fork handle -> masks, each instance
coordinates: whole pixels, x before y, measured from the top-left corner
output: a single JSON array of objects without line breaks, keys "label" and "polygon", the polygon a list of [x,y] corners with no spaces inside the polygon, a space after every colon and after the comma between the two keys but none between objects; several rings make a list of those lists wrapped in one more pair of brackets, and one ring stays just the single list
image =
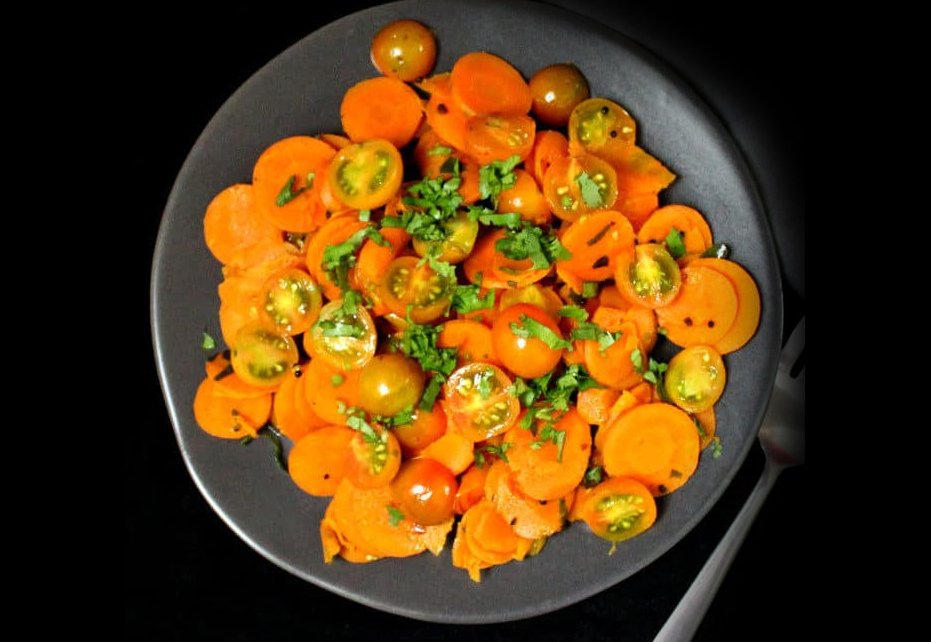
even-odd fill
[{"label": "fork handle", "polygon": [[686,642],[692,639],[709,607],[713,601],[722,581],[731,565],[753,522],[783,468],[767,457],[761,477],[729,529],[701,570],[663,627],[656,636],[653,642]]}]

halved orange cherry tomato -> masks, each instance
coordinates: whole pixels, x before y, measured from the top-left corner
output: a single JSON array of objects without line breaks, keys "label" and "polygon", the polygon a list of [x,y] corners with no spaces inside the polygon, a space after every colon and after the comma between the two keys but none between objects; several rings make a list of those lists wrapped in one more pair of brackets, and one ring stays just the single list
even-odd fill
[{"label": "halved orange cherry tomato", "polygon": [[393,312],[405,318],[409,310],[410,318],[416,323],[427,323],[438,319],[449,307],[455,281],[434,271],[426,261],[421,265],[416,257],[407,256],[394,259],[390,264],[379,287],[378,292],[386,306]]},{"label": "halved orange cherry tomato", "polygon": [[397,192],[403,176],[403,163],[397,148],[388,141],[375,139],[345,147],[338,151],[331,162],[327,174],[330,189],[338,200],[351,208],[362,210],[376,208],[386,204]]},{"label": "halved orange cherry tomato", "polygon": [[280,330],[290,335],[297,335],[309,329],[317,317],[322,305],[322,297],[319,286],[308,273],[302,270],[294,268],[272,275],[263,286],[259,299],[262,311]]},{"label": "halved orange cherry tomato", "polygon": [[551,163],[544,176],[543,192],[554,214],[561,219],[568,221],[576,221],[582,214],[601,209],[611,209],[617,198],[617,179],[615,170],[605,161],[589,153],[580,157],[558,158]]},{"label": "halved orange cherry tomato", "polygon": [[634,253],[621,256],[618,262],[615,277],[620,293],[631,302],[653,308],[658,308],[669,304],[678,294],[681,284],[680,270],[676,262],[662,244],[639,244],[634,249]]},{"label": "halved orange cherry tomato", "polygon": [[452,518],[458,485],[455,476],[443,465],[429,458],[419,458],[405,462],[391,484],[392,493],[405,517],[420,525],[427,526],[439,524]]},{"label": "halved orange cherry tomato", "polygon": [[305,337],[304,345],[308,352],[341,370],[351,370],[361,368],[374,356],[377,340],[376,329],[370,313],[360,304],[356,305],[354,313],[344,310],[342,298],[329,303],[322,308],[317,321]]},{"label": "halved orange cherry tomato", "polygon": [[636,135],[636,123],[626,109],[614,102],[603,98],[591,98],[578,104],[573,110],[568,123],[570,150],[575,154],[585,151],[595,154],[604,147],[609,141],[616,140],[633,143]]},{"label": "halved orange cherry tomato", "polygon": [[432,70],[436,59],[436,41],[432,32],[422,24],[413,20],[398,20],[387,25],[378,32],[372,42],[371,49],[371,59],[376,68],[384,75],[408,82],[423,78]]},{"label": "halved orange cherry tomato", "polygon": [[726,371],[720,354],[711,347],[699,345],[683,349],[670,360],[665,378],[665,389],[668,396],[677,406],[690,413],[699,413],[709,409],[716,403],[723,393],[726,381]]},{"label": "halved orange cherry tomato", "polygon": [[449,425],[459,431],[466,438],[474,442],[482,441],[507,431],[517,420],[520,408],[519,400],[510,392],[512,381],[500,368],[486,363],[474,362],[455,370],[450,376],[445,386],[446,411]]},{"label": "halved orange cherry tomato", "polygon": [[465,152],[482,165],[495,161],[504,160],[517,154],[523,161],[532,150],[536,128],[535,120],[525,115],[488,115],[472,117],[468,122],[465,140]]},{"label": "halved orange cherry tomato", "polygon": [[537,225],[544,225],[549,224],[552,214],[549,206],[533,177],[527,172],[521,169],[516,169],[514,173],[516,177],[515,183],[512,187],[502,190],[498,198],[498,204],[497,211],[503,213],[510,213],[514,212],[520,214],[522,219],[529,221]]},{"label": "halved orange cherry tomato", "polygon": [[418,239],[413,240],[412,245],[415,252],[422,257],[432,254],[437,260],[453,263],[458,263],[463,261],[470,255],[479,231],[478,222],[470,218],[467,211],[461,210],[443,224],[448,236],[441,241],[425,241]]},{"label": "halved orange cherry tomato", "polygon": [[387,486],[396,475],[401,465],[401,451],[397,439],[390,431],[373,428],[374,432],[367,434],[360,431],[350,442],[347,455],[346,478],[357,488],[367,489]]},{"label": "halved orange cherry tomato", "polygon": [[628,539],[645,531],[655,522],[657,512],[655,500],[649,490],[641,483],[631,479],[620,477],[613,477],[576,496],[578,504],[572,512],[585,522],[595,534],[609,541],[618,542]]},{"label": "halved orange cherry tomato", "polygon": [[359,386],[360,406],[368,413],[385,417],[393,416],[409,408],[413,408],[419,401],[424,389],[424,374],[418,363],[398,353],[386,353],[374,357],[361,369]]},{"label": "halved orange cherry tomato", "polygon": [[231,350],[231,363],[234,371],[244,382],[258,388],[268,389],[277,387],[287,374],[289,369],[297,363],[299,358],[297,348],[291,337],[279,331],[270,323],[263,321],[255,321],[244,325],[236,334]]},{"label": "halved orange cherry tomato", "polygon": [[563,350],[551,348],[533,332],[533,328],[546,328],[540,332],[548,332],[556,341],[564,341],[558,325],[542,308],[526,303],[519,303],[502,310],[492,326],[492,339],[497,357],[513,373],[526,378],[535,378],[550,372],[560,360]]},{"label": "halved orange cherry tomato", "polygon": [[411,424],[396,425],[391,431],[397,438],[405,454],[413,454],[418,453],[424,448],[441,437],[447,431],[447,424],[446,415],[441,404],[437,402],[429,412],[416,407]]},{"label": "halved orange cherry tomato", "polygon": [[532,110],[542,123],[555,127],[565,127],[573,110],[580,103],[590,97],[590,91],[587,80],[575,65],[563,63],[547,66],[537,71],[531,78],[529,85],[533,100]]}]

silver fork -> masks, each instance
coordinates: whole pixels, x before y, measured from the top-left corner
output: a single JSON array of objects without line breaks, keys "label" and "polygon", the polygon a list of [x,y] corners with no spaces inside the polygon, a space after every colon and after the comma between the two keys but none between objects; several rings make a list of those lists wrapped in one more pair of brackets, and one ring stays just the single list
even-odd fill
[{"label": "silver fork", "polygon": [[793,378],[792,371],[805,346],[805,318],[803,317],[792,333],[781,353],[773,394],[759,432],[759,439],[766,456],[764,468],[760,479],[733,523],[654,640],[654,642],[686,642],[692,639],[715,596],[727,572],[759,511],[781,472],[787,467],[803,464],[805,459],[805,385],[804,366]]}]

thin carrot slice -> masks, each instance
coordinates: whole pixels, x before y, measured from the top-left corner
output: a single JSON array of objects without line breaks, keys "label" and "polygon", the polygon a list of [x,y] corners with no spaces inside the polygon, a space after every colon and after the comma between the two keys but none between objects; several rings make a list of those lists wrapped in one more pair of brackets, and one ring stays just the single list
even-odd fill
[{"label": "thin carrot slice", "polygon": [[472,507],[463,515],[460,526],[464,536],[465,542],[472,554],[480,560],[491,565],[503,564],[513,560],[518,547],[518,537],[506,520],[494,507],[492,503],[486,499],[481,501]]},{"label": "thin carrot slice", "polygon": [[308,434],[296,441],[289,455],[288,464],[288,472],[297,486],[309,494],[317,496],[333,496],[346,473],[346,457],[352,440],[357,432],[344,426],[327,426]]},{"label": "thin carrot slice", "polygon": [[385,228],[380,231],[384,239],[388,241],[389,245],[384,247],[368,238],[361,246],[353,272],[355,281],[366,295],[373,301],[372,313],[376,316],[382,316],[391,312],[378,295],[378,287],[386,272],[389,264],[406,246],[410,239],[410,235],[403,228]]},{"label": "thin carrot slice", "polygon": [[697,421],[701,428],[699,432],[700,438],[700,447],[702,451],[712,443],[716,434],[716,415],[713,407],[712,407],[693,415],[695,421]]},{"label": "thin carrot slice", "polygon": [[421,455],[434,460],[446,466],[453,474],[458,475],[465,471],[473,462],[473,442],[457,432],[448,432],[428,445],[421,451]]},{"label": "thin carrot slice", "polygon": [[491,282],[503,282],[506,287],[512,288],[525,287],[535,283],[547,277],[552,271],[552,267],[544,268],[534,268],[532,259],[511,259],[495,249],[492,256],[491,269],[493,281],[482,283],[488,287],[492,287]]},{"label": "thin carrot slice", "polygon": [[619,390],[625,389],[637,384],[642,380],[642,376],[636,372],[631,357],[634,350],[639,349],[644,353],[642,346],[639,341],[637,329],[633,323],[624,320],[614,332],[622,332],[621,336],[612,344],[604,350],[597,341],[584,341],[584,354],[586,368],[591,376],[602,385]]},{"label": "thin carrot slice", "polygon": [[481,581],[481,576],[480,571],[489,568],[493,565],[481,560],[473,554],[466,540],[467,526],[463,526],[463,521],[459,520],[451,551],[452,565],[457,568],[461,568],[467,570],[471,580],[477,583]]},{"label": "thin carrot slice", "polygon": [[644,403],[648,403],[652,398],[652,391],[650,399],[642,400],[630,390],[625,390],[620,392],[619,396],[609,409],[604,419],[595,434],[593,442],[596,452],[603,456],[604,449],[604,445],[611,428],[617,424],[615,420],[626,412]]},{"label": "thin carrot slice", "polygon": [[272,411],[272,422],[283,434],[293,441],[299,440],[311,430],[310,426],[304,423],[304,419],[298,412],[296,404],[297,399],[296,389],[303,386],[301,380],[295,376],[295,370],[291,369],[285,376],[275,393]]},{"label": "thin carrot slice", "polygon": [[255,387],[242,380],[232,369],[229,359],[225,353],[219,353],[205,363],[206,375],[216,383],[215,391],[217,395],[238,399],[243,399],[267,395],[268,390]]},{"label": "thin carrot slice", "polygon": [[559,132],[550,130],[537,131],[532,152],[526,160],[525,165],[531,172],[538,186],[542,190],[544,176],[546,171],[555,159],[562,158],[567,158],[569,154],[569,143],[567,138]]},{"label": "thin carrot slice", "polygon": [[315,138],[303,136],[295,136],[278,141],[265,150],[259,158],[253,170],[253,182],[257,211],[271,223],[282,230],[293,232],[312,232],[324,222],[326,209],[320,198],[320,189],[325,182],[326,170],[335,153],[334,149],[326,143]]},{"label": "thin carrot slice", "polygon": [[359,82],[347,91],[340,106],[340,113],[343,129],[352,141],[357,142],[374,139],[386,139],[399,149],[405,146],[412,140],[420,125],[423,115],[423,107],[419,97],[410,87],[400,80],[384,77],[376,77]]},{"label": "thin carrot slice", "polygon": [[345,479],[339,484],[331,503],[333,520],[337,529],[350,542],[360,549],[368,551],[379,557],[408,557],[428,550],[437,555],[441,552],[453,524],[453,518],[436,526],[421,526],[408,519],[397,506],[389,486],[370,489],[358,489]]},{"label": "thin carrot slice", "polygon": [[498,240],[504,238],[506,231],[501,227],[496,229],[478,238],[469,257],[463,263],[464,272],[468,280],[473,283],[480,283],[484,288],[501,289],[509,287],[506,279],[501,279],[494,270],[494,262],[496,254],[495,245]]},{"label": "thin carrot slice", "polygon": [[736,289],[732,282],[722,273],[709,267],[689,264],[681,272],[681,289],[676,299],[670,304],[656,310],[659,324],[666,329],[668,339],[675,344],[684,347],[695,345],[714,345],[725,337],[737,318],[738,300]]},{"label": "thin carrot slice", "polygon": [[624,296],[620,292],[616,285],[608,285],[603,287],[599,293],[598,301],[601,306],[622,310],[624,314],[624,320],[632,323],[636,326],[642,349],[645,353],[651,352],[656,342],[658,328],[656,315],[653,309],[637,304],[632,303]]},{"label": "thin carrot slice", "polygon": [[294,372],[295,376],[298,376],[298,384],[294,387],[295,405],[295,410],[302,424],[307,427],[307,432],[313,431],[328,425],[329,422],[325,421],[314,412],[309,394],[314,394],[314,391],[307,391],[306,386],[306,380],[303,379],[303,375],[306,371],[308,361],[301,364]]},{"label": "thin carrot slice", "polygon": [[560,459],[560,449],[552,440],[542,442],[529,430],[517,424],[506,433],[504,441],[514,444],[507,452],[509,464],[514,472],[517,486],[527,495],[538,500],[557,500],[570,492],[581,482],[586,470],[591,448],[591,435],[589,426],[574,410],[570,410],[555,423],[554,429],[565,434]]},{"label": "thin carrot slice", "polygon": [[614,208],[624,214],[631,223],[635,231],[639,231],[644,223],[659,206],[659,202],[658,193],[631,194],[624,191],[619,190],[616,202],[615,200]]},{"label": "thin carrot slice", "polygon": [[460,57],[453,67],[450,75],[451,91],[456,102],[469,116],[495,114],[507,115],[514,114],[528,114],[532,104],[532,97],[529,86],[518,70],[500,57],[484,52],[473,52]]},{"label": "thin carrot slice", "polygon": [[461,477],[457,491],[454,506],[454,512],[461,515],[485,497],[485,482],[489,470],[488,466],[479,467],[472,465]]},{"label": "thin carrot slice", "polygon": [[558,262],[565,271],[571,272],[580,279],[588,281],[603,281],[613,276],[620,256],[632,254],[634,246],[634,231],[628,220],[620,212],[609,210],[601,210],[588,214],[584,214],[567,228],[561,239],[562,243],[572,255],[569,259]]},{"label": "thin carrot slice", "polygon": [[425,107],[426,121],[438,137],[447,144],[460,151],[465,150],[465,139],[467,131],[469,115],[465,113],[453,98],[450,77],[450,73],[441,73],[425,80],[418,85],[431,95]]},{"label": "thin carrot slice", "polygon": [[331,301],[342,297],[341,291],[337,284],[331,281],[323,265],[323,259],[324,253],[327,248],[346,242],[352,235],[367,226],[366,222],[361,221],[354,215],[344,215],[331,218],[321,227],[313,237],[307,247],[306,263],[310,273],[321,287],[326,297]]},{"label": "thin carrot slice", "polygon": [[578,393],[577,402],[577,410],[581,418],[590,424],[601,424],[606,421],[611,409],[621,395],[621,392],[608,388],[589,388]]},{"label": "thin carrot slice", "polygon": [[656,497],[672,492],[687,482],[697,467],[700,447],[698,432],[690,417],[683,411],[672,405],[663,403],[652,403],[638,406],[618,418],[615,425],[610,430],[604,444],[604,470],[611,476],[628,477],[644,483]]},{"label": "thin carrot slice", "polygon": [[500,366],[500,362],[495,354],[491,330],[485,325],[479,322],[470,320],[452,320],[444,323],[443,328],[438,337],[437,344],[439,348],[457,348],[457,367],[477,361],[489,363]]},{"label": "thin carrot slice", "polygon": [[312,359],[305,369],[302,378],[305,388],[305,393],[310,400],[313,411],[317,416],[329,423],[341,425],[345,425],[347,418],[344,408],[355,407],[359,406],[359,386],[360,370],[341,371],[331,366],[322,359]]},{"label": "thin carrot slice", "polygon": [[246,399],[234,399],[218,394],[216,384],[211,378],[205,378],[198,387],[193,404],[195,420],[204,431],[213,436],[228,439],[240,439],[246,436],[255,436],[258,429],[265,424],[270,415],[272,403],[271,393]]},{"label": "thin carrot slice", "polygon": [[356,546],[351,542],[338,530],[338,526],[333,517],[332,502],[327,508],[321,521],[320,530],[321,541],[324,554],[324,562],[329,565],[337,555],[351,563],[366,563],[378,560],[377,556]]},{"label": "thin carrot slice", "polygon": [[238,184],[227,188],[215,196],[208,206],[204,218],[204,236],[208,248],[217,260],[224,264],[233,261],[238,254],[248,247],[264,241],[281,241],[281,230],[267,220],[256,211],[255,196],[252,185]]},{"label": "thin carrot slice", "polygon": [[639,243],[664,243],[673,228],[683,235],[683,241],[686,252],[690,254],[699,254],[707,250],[714,243],[710,227],[700,212],[689,206],[676,204],[662,207],[654,211],[640,229],[637,237]]},{"label": "thin carrot slice", "polygon": [[607,161],[613,166],[617,174],[617,190],[626,194],[656,194],[670,185],[677,176],[667,168],[657,159],[635,144],[613,139],[594,154]]},{"label": "thin carrot slice", "polygon": [[546,537],[560,531],[563,525],[563,510],[559,502],[565,503],[562,499],[550,501],[533,499],[524,494],[517,486],[513,479],[514,475],[507,464],[499,459],[489,468],[485,484],[485,495],[512,527],[515,533],[519,536],[531,539]]},{"label": "thin carrot slice", "polygon": [[699,258],[692,262],[690,266],[711,268],[727,277],[736,291],[738,302],[736,318],[726,334],[711,345],[721,354],[729,353],[739,349],[749,342],[756,332],[759,324],[761,312],[761,301],[759,291],[753,278],[742,266],[735,262],[729,260],[712,258]]}]

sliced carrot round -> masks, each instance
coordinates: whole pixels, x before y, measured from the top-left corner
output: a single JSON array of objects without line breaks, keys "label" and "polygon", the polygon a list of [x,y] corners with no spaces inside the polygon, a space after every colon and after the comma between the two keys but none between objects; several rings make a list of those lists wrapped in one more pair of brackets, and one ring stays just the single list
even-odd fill
[{"label": "sliced carrot round", "polygon": [[492,340],[492,331],[485,325],[474,320],[449,320],[443,324],[443,328],[438,337],[437,344],[439,348],[457,348],[457,367],[477,361],[494,364],[500,366],[501,362],[496,356]]},{"label": "sliced carrot round", "polygon": [[559,500],[548,501],[531,498],[522,492],[513,480],[514,476],[509,466],[499,459],[489,468],[485,483],[485,496],[490,500],[497,510],[511,525],[516,535],[531,539],[546,537],[560,531],[564,520]]},{"label": "sliced carrot round", "polygon": [[677,297],[671,304],[655,309],[660,326],[666,329],[668,339],[675,344],[684,347],[701,344],[714,345],[725,337],[737,317],[738,299],[735,287],[729,279],[718,271],[708,267],[690,264],[681,271],[681,287]]},{"label": "sliced carrot round", "polygon": [[345,425],[347,418],[344,409],[359,406],[359,384],[360,370],[343,371],[333,367],[320,358],[313,358],[304,370],[302,378],[305,388],[305,393],[311,401],[311,405],[315,414],[331,424]]},{"label": "sliced carrot round", "polygon": [[204,218],[204,236],[208,248],[217,260],[224,264],[230,263],[243,250],[262,241],[281,241],[281,230],[258,213],[255,201],[254,189],[252,185],[238,184],[227,188],[215,196],[208,206]]},{"label": "sliced carrot round", "polygon": [[517,69],[501,58],[492,54],[483,52],[472,52],[463,56],[454,64],[450,77],[452,96],[468,115],[509,114],[528,114],[532,104],[532,95],[528,84]]},{"label": "sliced carrot round", "polygon": [[195,419],[199,426],[210,435],[226,439],[240,439],[246,436],[254,436],[257,430],[263,426],[270,416],[272,401],[271,393],[246,399],[235,399],[223,396],[217,393],[216,383],[211,378],[205,378],[200,384],[196,393],[193,406]]},{"label": "sliced carrot round", "polygon": [[419,97],[410,87],[400,80],[384,77],[378,77],[361,81],[349,89],[344,96],[340,109],[340,113],[343,129],[352,141],[359,142],[374,139],[385,139],[400,149],[411,141],[420,126],[423,114],[423,107]]},{"label": "sliced carrot round", "polygon": [[713,345],[721,354],[726,354],[737,350],[744,346],[754,335],[759,324],[761,309],[761,301],[759,291],[753,278],[742,266],[735,262],[729,260],[712,258],[701,258],[693,261],[694,267],[708,267],[719,272],[729,279],[737,294],[738,306],[736,317],[730,328],[724,336],[716,341]]},{"label": "sliced carrot round", "polygon": [[292,479],[299,488],[312,495],[319,496],[333,496],[346,473],[346,458],[350,443],[357,432],[344,426],[327,426],[304,436],[295,443],[289,455],[288,470]]},{"label": "sliced carrot round", "polygon": [[712,245],[713,241],[711,230],[705,218],[695,209],[685,205],[674,204],[662,207],[654,211],[639,230],[638,235],[638,243],[664,243],[671,231],[675,229],[683,235],[683,241],[687,254],[699,254],[707,250]]},{"label": "sliced carrot round", "polygon": [[559,262],[560,266],[585,281],[602,281],[612,277],[616,269],[619,257],[630,255],[634,252],[634,231],[629,221],[620,212],[609,210],[601,210],[588,214],[584,214],[567,228],[560,241],[572,255],[569,259]]},{"label": "sliced carrot round", "polygon": [[699,451],[699,437],[695,425],[687,413],[672,405],[663,403],[651,403],[638,406],[618,418],[615,425],[609,430],[604,446],[604,470],[611,476],[629,477],[643,483],[656,496],[672,492],[687,482],[697,467]]}]

